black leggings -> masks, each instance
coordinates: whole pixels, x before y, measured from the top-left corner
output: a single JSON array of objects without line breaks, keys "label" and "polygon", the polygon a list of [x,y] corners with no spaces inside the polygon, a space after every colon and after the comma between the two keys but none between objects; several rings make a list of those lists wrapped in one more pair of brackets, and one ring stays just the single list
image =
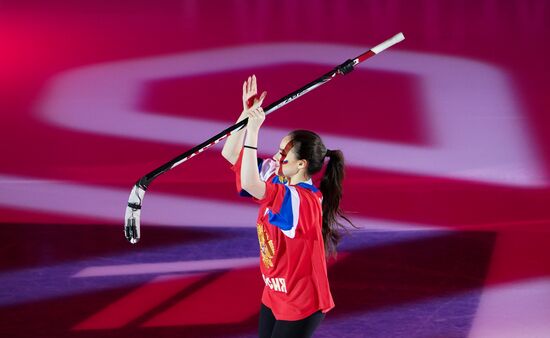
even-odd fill
[{"label": "black leggings", "polygon": [[294,321],[276,320],[270,308],[261,303],[258,334],[260,338],[277,338],[281,337],[290,338],[290,337],[295,338],[310,337],[326,315],[320,310],[301,320]]}]

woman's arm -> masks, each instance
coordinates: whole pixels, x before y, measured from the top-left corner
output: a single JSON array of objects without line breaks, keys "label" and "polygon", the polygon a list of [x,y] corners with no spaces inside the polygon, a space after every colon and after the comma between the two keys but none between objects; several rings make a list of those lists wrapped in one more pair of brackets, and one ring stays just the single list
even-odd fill
[{"label": "woman's arm", "polygon": [[[237,160],[242,147],[244,138],[245,138],[246,128],[244,128],[233,134],[226,139],[222,152],[222,156],[233,165],[234,165]],[[239,117],[236,122],[237,123],[241,121],[247,117],[246,112],[247,111],[243,111]]]},{"label": "woman's arm", "polygon": [[[257,97],[257,83],[255,74],[247,79],[243,84],[242,96],[243,110],[236,123],[237,123],[248,117],[248,111],[256,108],[260,106],[265,98],[267,93],[264,91],[260,97]],[[234,165],[242,148],[243,142],[245,135],[246,128],[243,129],[233,134],[226,139],[222,152],[222,156],[226,159],[233,165]]]},{"label": "woman's arm", "polygon": [[[254,197],[261,200],[264,197],[266,189],[266,184],[260,178],[257,165],[257,150],[252,148],[244,147],[241,168],[241,187]],[[262,108],[260,107],[256,109],[248,111],[248,115],[249,121],[247,125],[247,131],[244,144],[246,146],[257,148],[259,129],[265,118],[265,114]]]}]

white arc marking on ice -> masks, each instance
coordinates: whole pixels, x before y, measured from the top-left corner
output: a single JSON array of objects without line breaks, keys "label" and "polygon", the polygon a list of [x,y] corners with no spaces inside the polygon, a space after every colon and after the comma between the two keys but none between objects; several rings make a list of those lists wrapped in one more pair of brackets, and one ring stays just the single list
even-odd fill
[{"label": "white arc marking on ice", "polygon": [[[325,142],[335,148],[343,148],[349,165],[409,173],[454,178],[502,185],[523,186],[540,186],[548,183],[538,162],[517,101],[507,76],[499,69],[477,61],[440,55],[390,50],[359,67],[356,71],[370,69],[407,74],[417,77],[420,98],[424,102],[426,123],[430,128],[430,138],[436,144],[427,146],[408,145],[354,138],[324,133]],[[39,110],[40,116],[58,126],[93,133],[190,145],[198,144],[227,127],[229,123],[194,118],[162,116],[151,112],[136,110],[135,104],[142,95],[146,82],[167,78],[198,76],[239,69],[264,67],[287,63],[301,63],[334,65],[336,60],[347,58],[369,48],[345,45],[302,43],[281,43],[227,48],[148,58],[120,61],[88,66],[69,71],[55,78],[44,95]],[[288,130],[264,127],[262,131],[261,147],[278,143]]]}]

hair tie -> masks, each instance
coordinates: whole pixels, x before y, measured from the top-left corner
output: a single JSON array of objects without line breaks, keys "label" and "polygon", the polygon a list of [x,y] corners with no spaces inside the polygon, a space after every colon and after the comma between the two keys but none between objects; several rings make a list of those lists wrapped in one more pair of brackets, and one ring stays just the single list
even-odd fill
[{"label": "hair tie", "polygon": [[327,149],[327,150],[324,157],[330,157],[330,154],[333,152],[331,150]]}]

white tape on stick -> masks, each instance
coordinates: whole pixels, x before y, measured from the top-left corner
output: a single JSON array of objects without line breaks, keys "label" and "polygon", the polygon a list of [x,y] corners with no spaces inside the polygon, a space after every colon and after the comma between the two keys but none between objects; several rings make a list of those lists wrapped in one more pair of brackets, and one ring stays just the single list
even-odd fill
[{"label": "white tape on stick", "polygon": [[371,47],[371,51],[377,54],[394,45],[404,40],[405,39],[404,34],[400,32],[391,38],[387,40],[372,48]]}]

